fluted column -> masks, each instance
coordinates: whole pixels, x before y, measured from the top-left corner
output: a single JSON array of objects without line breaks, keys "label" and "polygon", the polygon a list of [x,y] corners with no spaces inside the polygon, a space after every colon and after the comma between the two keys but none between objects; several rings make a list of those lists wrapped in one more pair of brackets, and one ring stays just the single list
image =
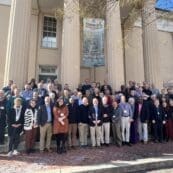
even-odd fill
[{"label": "fluted column", "polygon": [[73,89],[77,87],[80,81],[80,30],[79,11],[79,0],[64,0],[64,12],[63,27],[62,46],[61,68],[61,80],[62,84],[68,83],[71,89],[72,88]]},{"label": "fluted column", "polygon": [[10,79],[14,80],[15,83],[21,88],[26,81],[27,80],[28,66],[29,43],[30,24],[31,12],[31,6],[32,0],[12,0],[10,15],[9,29],[8,34],[8,41],[7,45],[6,62],[5,67],[4,84],[7,84]]},{"label": "fluted column", "polygon": [[124,64],[123,51],[122,32],[121,23],[120,12],[119,1],[115,1],[115,3],[110,2],[112,1],[107,0],[106,22],[107,24],[106,28],[106,32],[107,44],[106,42],[107,50],[106,52],[107,56],[107,66],[108,78],[108,82],[112,87],[113,89],[118,90],[119,90],[121,85],[124,84]]},{"label": "fluted column", "polygon": [[39,12],[36,8],[35,10],[32,10],[31,20],[30,33],[30,43],[33,43],[31,44],[30,45],[29,53],[28,68],[28,80],[29,82],[32,78],[36,78],[36,74],[37,60],[38,42],[38,26],[39,16]]},{"label": "fluted column", "polygon": [[155,4],[155,0],[145,0],[143,1],[142,18],[142,22],[143,40],[143,50],[144,64],[145,80],[150,83],[154,83],[158,88],[161,88],[162,86],[161,78],[160,74],[159,61],[160,61],[159,56],[159,47],[157,26],[156,19]]}]

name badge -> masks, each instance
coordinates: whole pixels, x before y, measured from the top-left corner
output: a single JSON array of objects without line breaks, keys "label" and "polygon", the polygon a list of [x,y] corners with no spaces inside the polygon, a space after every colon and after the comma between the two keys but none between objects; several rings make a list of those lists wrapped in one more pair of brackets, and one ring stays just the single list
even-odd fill
[{"label": "name badge", "polygon": [[117,117],[115,116],[114,114],[113,118]]},{"label": "name badge", "polygon": [[6,109],[2,106],[0,108],[2,110]]},{"label": "name badge", "polygon": [[124,110],[125,115],[127,112],[127,110]]},{"label": "name badge", "polygon": [[160,115],[160,112],[158,112],[158,115]]}]

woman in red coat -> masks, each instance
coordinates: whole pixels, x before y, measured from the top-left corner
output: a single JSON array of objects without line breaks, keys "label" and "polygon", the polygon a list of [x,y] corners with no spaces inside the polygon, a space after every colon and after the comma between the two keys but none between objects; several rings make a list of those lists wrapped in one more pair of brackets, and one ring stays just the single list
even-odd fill
[{"label": "woman in red coat", "polygon": [[57,101],[57,105],[55,106],[53,110],[54,118],[53,128],[53,132],[56,136],[57,146],[57,153],[61,154],[62,153],[66,153],[66,149],[65,144],[67,139],[68,129],[68,108],[64,103],[63,98],[59,98]]}]

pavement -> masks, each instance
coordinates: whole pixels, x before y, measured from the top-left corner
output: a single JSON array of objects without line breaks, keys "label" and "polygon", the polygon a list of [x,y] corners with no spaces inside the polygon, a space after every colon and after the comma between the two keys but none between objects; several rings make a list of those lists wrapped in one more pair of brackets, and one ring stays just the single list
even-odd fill
[{"label": "pavement", "polygon": [[[103,147],[98,149],[84,148],[79,148],[70,150],[65,154],[60,155],[55,152],[55,147],[53,153],[41,153],[37,152],[29,155],[26,155],[23,151],[19,156],[15,156],[11,158],[7,158],[6,152],[2,152],[0,155],[0,172],[11,173],[76,173],[113,173],[134,172],[149,171],[156,170],[164,168],[173,168],[173,142],[163,143],[164,144],[156,143],[150,143],[146,145],[142,144],[138,144],[131,147],[126,146],[119,148],[115,146],[111,145],[110,147]],[[24,143],[21,143],[20,149],[24,148]]]}]

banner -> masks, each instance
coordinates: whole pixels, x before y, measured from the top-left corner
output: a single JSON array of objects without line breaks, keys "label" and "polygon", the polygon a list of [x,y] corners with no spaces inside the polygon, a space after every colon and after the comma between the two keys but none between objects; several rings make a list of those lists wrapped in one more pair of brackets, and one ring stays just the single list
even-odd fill
[{"label": "banner", "polygon": [[84,67],[94,67],[103,66],[105,65],[104,46],[104,20],[100,19],[86,18],[83,21],[83,55],[81,65]]}]

